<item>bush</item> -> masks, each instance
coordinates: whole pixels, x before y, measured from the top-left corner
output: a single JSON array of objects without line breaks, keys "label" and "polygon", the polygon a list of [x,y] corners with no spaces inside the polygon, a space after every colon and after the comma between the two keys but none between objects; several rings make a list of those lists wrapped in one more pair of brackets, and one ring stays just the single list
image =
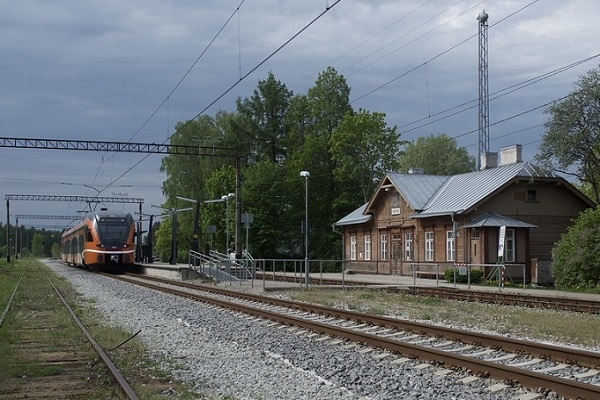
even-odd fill
[{"label": "bush", "polygon": [[580,214],[573,224],[555,245],[552,252],[552,272],[555,283],[558,288],[586,289],[600,286],[600,209],[588,209]]},{"label": "bush", "polygon": [[[470,274],[470,282],[473,284],[480,284],[483,280],[483,271],[479,270],[475,270],[471,269]],[[447,268],[444,273],[445,280],[450,283],[454,283],[454,274],[455,268]],[[459,275],[459,270],[457,267],[456,272],[456,283],[468,283],[468,275]]]}]

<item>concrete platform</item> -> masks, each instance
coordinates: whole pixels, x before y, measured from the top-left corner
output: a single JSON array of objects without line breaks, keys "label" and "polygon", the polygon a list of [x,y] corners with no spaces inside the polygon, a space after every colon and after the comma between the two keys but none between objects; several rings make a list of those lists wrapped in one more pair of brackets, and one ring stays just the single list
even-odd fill
[{"label": "concrete platform", "polygon": [[[524,288],[507,287],[500,289],[496,286],[485,286],[449,283],[444,280],[417,278],[411,276],[368,274],[317,273],[309,274],[310,281],[309,285],[310,289],[326,288],[318,284],[321,280],[328,281],[335,280],[339,282],[338,288],[359,287],[381,288],[392,287],[401,289],[414,286],[454,288],[465,290],[518,294],[525,295],[600,301],[600,294],[590,294],[560,291],[553,288]],[[296,281],[292,282],[285,282],[273,280],[273,272],[267,272],[263,278],[237,282],[224,280],[219,283],[225,286],[229,283],[231,285],[246,286],[267,291],[298,289],[306,289],[304,274],[290,272],[284,273],[275,273],[275,275],[283,275]],[[193,270],[186,264],[179,264],[173,265],[161,263],[143,264],[138,267],[136,272],[173,279],[190,280],[202,278],[199,273]],[[333,286],[327,285],[328,290]]]},{"label": "concrete platform", "polygon": [[202,277],[199,273],[189,268],[188,264],[179,264],[173,265],[161,263],[154,263],[150,264],[139,264],[127,270],[134,273],[144,274],[157,277],[179,280],[184,280],[201,279]]}]

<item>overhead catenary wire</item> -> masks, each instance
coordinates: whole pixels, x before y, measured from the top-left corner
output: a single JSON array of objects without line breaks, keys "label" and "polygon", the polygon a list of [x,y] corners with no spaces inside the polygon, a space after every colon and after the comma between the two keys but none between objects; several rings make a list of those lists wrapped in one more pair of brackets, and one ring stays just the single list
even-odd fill
[{"label": "overhead catenary wire", "polygon": [[[233,18],[239,11],[246,0],[242,0],[205,47],[200,54],[194,61],[174,86],[163,100],[132,135],[127,142],[131,141],[135,138],[166,104],[167,108],[167,136],[169,136],[169,125],[170,101],[171,97],[206,53],[229,24]],[[102,157],[101,163],[91,183],[93,185],[97,178],[104,163],[114,157],[114,153],[106,160]],[[102,192],[113,184],[109,184],[100,191]],[[138,165],[138,162],[134,167]],[[147,157],[142,158],[146,159]]]},{"label": "overhead catenary wire", "polygon": [[[312,21],[308,25],[287,41],[247,73],[240,76],[240,80],[232,85],[191,119],[196,119],[239,84],[243,80],[259,68],[286,45],[292,40],[300,34],[332,7],[342,0],[338,0]],[[420,67],[438,58],[476,36],[477,35],[472,35],[472,36],[449,48],[416,67],[399,76],[350,102],[355,102],[371,94],[411,72],[415,69]],[[504,21],[512,16],[538,2],[540,0],[535,0],[516,11],[503,18],[499,21],[492,25],[492,27]],[[127,170],[112,182],[116,182],[147,158],[147,156],[133,165]],[[503,122],[524,114],[531,112],[545,105],[528,110],[515,116],[504,119],[493,124],[494,125]],[[466,132],[455,137],[459,137],[467,135],[473,132]],[[176,132],[169,136],[169,140],[172,137],[178,132]],[[110,187],[112,183],[106,186]]]},{"label": "overhead catenary wire", "polygon": [[[408,133],[457,115],[477,107],[477,99],[468,101],[433,114],[399,126],[403,133]],[[585,58],[545,73],[526,80],[509,86],[492,93],[491,101],[495,100],[551,77],[597,58],[600,57],[600,53]],[[438,116],[440,117],[417,126],[406,129],[402,129]],[[454,112],[447,114],[452,111]]]},{"label": "overhead catenary wire", "polygon": [[[425,65],[425,63],[430,63],[457,48],[463,44],[478,36],[478,32],[444,50],[421,63],[411,68],[403,73],[380,85],[360,96],[354,99],[349,102],[352,104],[367,97],[406,76]],[[538,2],[540,0],[533,0],[533,1],[506,16],[490,26],[492,28],[508,19]]]},{"label": "overhead catenary wire", "polygon": [[[406,43],[398,47],[357,70],[348,75],[352,76],[376,64],[400,50],[414,43],[439,29],[478,7],[478,6],[487,0],[483,0],[450,19],[418,36]],[[366,56],[362,59],[347,68],[350,68],[356,65],[360,62],[374,55],[387,47],[420,28],[426,25],[454,7],[462,1],[462,0],[423,22],[403,35],[379,49]]]},{"label": "overhead catenary wire", "polygon": [[[337,0],[330,5],[329,5],[320,13],[309,22],[261,61],[252,68],[237,81],[230,86],[194,116],[190,119],[164,141],[163,144],[165,143],[194,120],[203,114],[210,108],[236,87],[244,80],[262,66],[295,39],[321,18],[343,0]],[[140,164],[151,155],[147,154],[131,166],[101,190],[101,192],[107,189]]]}]

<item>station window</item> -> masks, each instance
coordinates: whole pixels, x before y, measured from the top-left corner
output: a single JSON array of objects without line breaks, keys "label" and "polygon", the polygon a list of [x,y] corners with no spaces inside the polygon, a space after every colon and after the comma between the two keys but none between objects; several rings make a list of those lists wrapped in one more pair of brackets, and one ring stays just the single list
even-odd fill
[{"label": "station window", "polygon": [[428,261],[433,261],[434,259],[434,232],[432,231],[428,231],[430,232],[425,232],[425,260]]},{"label": "station window", "polygon": [[354,235],[350,237],[350,259],[352,260],[356,260],[357,248],[356,249],[357,239]]},{"label": "station window", "polygon": [[388,249],[387,244],[388,246],[387,239],[387,234],[384,233],[380,235],[380,259],[383,260],[387,260],[387,255]]},{"label": "station window", "polygon": [[455,259],[455,242],[454,231],[450,230],[446,232],[446,261],[454,261]]},{"label": "station window", "polygon": [[537,196],[537,191],[534,189],[531,189],[527,190],[527,196],[526,198],[527,202],[536,202],[538,201]]},{"label": "station window", "polygon": [[371,260],[371,236],[369,235],[365,235],[364,238],[364,259],[367,260]]},{"label": "station window", "polygon": [[405,260],[409,261],[413,260],[413,237],[414,239],[413,233],[406,233],[405,236]]}]

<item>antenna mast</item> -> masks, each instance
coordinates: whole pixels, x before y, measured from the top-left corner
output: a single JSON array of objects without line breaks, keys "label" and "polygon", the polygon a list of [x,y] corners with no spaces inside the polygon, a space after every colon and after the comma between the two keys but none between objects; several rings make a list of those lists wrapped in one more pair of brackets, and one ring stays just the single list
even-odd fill
[{"label": "antenna mast", "polygon": [[479,135],[479,146],[478,169],[481,169],[482,157],[488,153],[490,149],[489,126],[489,100],[488,77],[488,15],[484,10],[477,16],[479,31],[478,29],[479,45],[479,95],[478,99],[479,107],[478,127]]}]

